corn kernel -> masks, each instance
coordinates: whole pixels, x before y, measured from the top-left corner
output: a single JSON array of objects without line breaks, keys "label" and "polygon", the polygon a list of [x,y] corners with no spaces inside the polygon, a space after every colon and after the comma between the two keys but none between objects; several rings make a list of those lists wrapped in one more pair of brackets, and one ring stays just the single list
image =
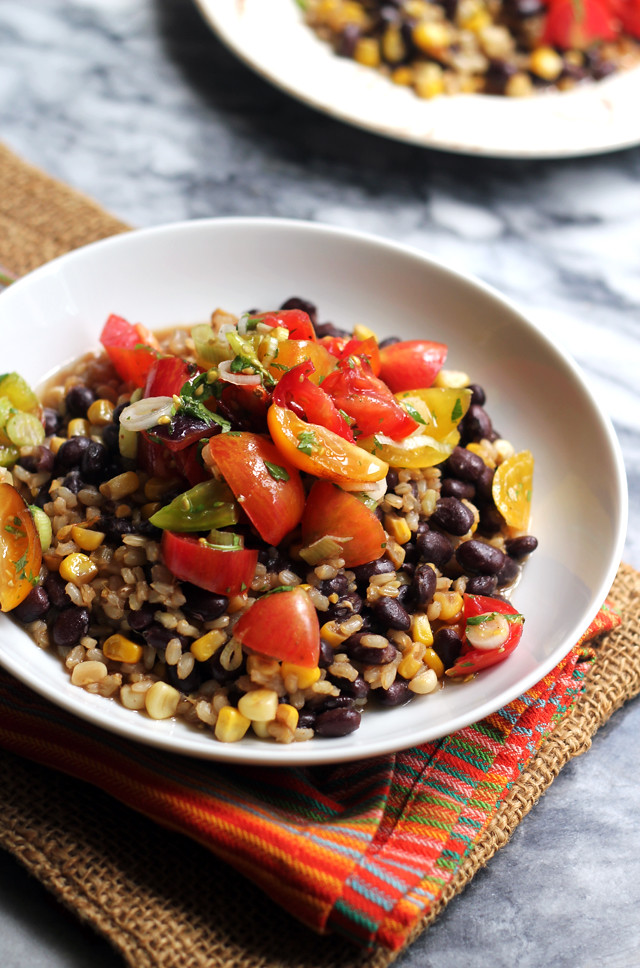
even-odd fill
[{"label": "corn kernel", "polygon": [[87,437],[90,436],[90,424],[86,419],[80,418],[75,418],[71,420],[70,419],[67,430],[68,436],[70,438],[74,436],[83,436]]},{"label": "corn kernel", "polygon": [[265,722],[255,721],[251,721],[251,727],[254,733],[259,737],[265,739],[270,738],[270,734],[268,730],[268,724]]},{"label": "corn kernel", "polygon": [[329,644],[334,649],[339,647],[350,635],[342,632],[337,624],[333,621],[329,621],[322,626],[320,630],[321,638]]},{"label": "corn kernel", "polygon": [[105,426],[112,422],[114,407],[113,403],[107,399],[100,398],[94,401],[87,410],[87,418],[90,423],[95,426]]},{"label": "corn kernel", "polygon": [[412,679],[408,684],[409,691],[422,695],[434,692],[438,687],[438,679],[435,672],[431,668],[426,668]]},{"label": "corn kernel", "polygon": [[374,38],[366,37],[362,37],[356,43],[353,56],[356,61],[361,64],[368,67],[379,67],[381,60],[380,48],[378,41]]},{"label": "corn kernel", "polygon": [[238,702],[238,711],[249,720],[253,721],[270,722],[275,718],[278,705],[278,695],[275,690],[264,688],[259,688],[243,695]]},{"label": "corn kernel", "polygon": [[417,47],[425,53],[430,53],[447,47],[451,40],[451,30],[446,24],[433,21],[421,20],[414,28],[412,32],[412,38]]},{"label": "corn kernel", "polygon": [[442,621],[449,622],[458,616],[463,606],[463,600],[461,595],[455,591],[448,591],[444,592],[435,592],[433,598],[434,602],[439,602],[441,607],[439,617]]},{"label": "corn kernel", "polygon": [[425,664],[434,671],[439,679],[444,675],[444,664],[433,648],[429,647],[425,650],[423,659]]},{"label": "corn kernel", "polygon": [[58,436],[53,436],[50,441],[48,446],[54,455],[57,454],[62,444],[66,442],[66,438]]},{"label": "corn kernel", "polygon": [[419,671],[422,667],[423,664],[411,654],[409,652],[401,661],[398,667],[398,673],[404,678],[408,680],[413,678]]},{"label": "corn kernel", "polygon": [[127,471],[114,477],[100,485],[99,489],[102,495],[109,500],[118,500],[134,493],[138,490],[140,483],[138,476],[134,471]]},{"label": "corn kernel", "polygon": [[143,505],[140,509],[142,516],[147,520],[151,518],[162,506],[161,502],[148,502]]},{"label": "corn kernel", "polygon": [[219,629],[213,629],[197,639],[190,645],[190,650],[197,661],[206,661],[212,657],[219,648],[223,645],[226,640],[226,633]]},{"label": "corn kernel", "polygon": [[407,51],[401,32],[397,26],[390,25],[385,31],[382,38],[382,53],[385,61],[389,64],[396,64],[400,62],[405,58]]},{"label": "corn kernel", "polygon": [[557,79],[562,71],[564,66],[563,58],[552,48],[548,46],[543,46],[535,49],[530,56],[529,69],[532,73],[545,80],[549,81],[553,81]]},{"label": "corn kernel", "polygon": [[470,378],[468,374],[462,371],[444,370],[439,371],[434,380],[432,385],[435,387],[446,388],[453,388],[458,389],[467,387],[470,382]]},{"label": "corn kernel", "polygon": [[533,84],[528,74],[520,71],[508,78],[505,87],[505,94],[509,97],[526,97],[532,95],[533,91]]},{"label": "corn kernel", "polygon": [[91,581],[95,578],[98,573],[98,569],[88,556],[81,553],[72,553],[64,558],[60,565],[60,576],[67,582],[71,582],[76,585],[81,585]]},{"label": "corn kernel", "polygon": [[218,740],[222,742],[236,742],[243,738],[251,724],[251,720],[245,716],[234,707],[230,706],[225,706],[220,711],[214,729],[215,735]]},{"label": "corn kernel", "polygon": [[76,544],[85,551],[94,551],[101,545],[105,537],[104,533],[84,528],[78,525],[71,526],[71,537]]},{"label": "corn kernel", "polygon": [[471,32],[477,34],[484,30],[493,23],[491,17],[487,10],[479,9],[461,24],[462,28]]},{"label": "corn kernel", "polygon": [[413,72],[409,66],[401,66],[392,71],[391,78],[392,82],[399,86],[403,86],[410,87],[413,81]]},{"label": "corn kernel", "polygon": [[102,651],[108,659],[129,664],[134,664],[142,660],[143,648],[123,635],[116,633],[107,638],[102,647]]},{"label": "corn kernel", "polygon": [[83,686],[89,685],[100,681],[106,677],[108,673],[108,669],[103,662],[95,660],[80,662],[74,666],[71,676],[71,681],[74,685]]},{"label": "corn kernel", "polygon": [[378,341],[377,336],[370,328],[362,324],[355,324],[353,331],[353,338],[359,340],[364,340],[372,338],[377,342]]},{"label": "corn kernel", "polygon": [[418,96],[426,99],[430,99],[442,94],[445,89],[443,72],[441,67],[434,63],[421,65],[416,69],[414,77],[414,90]]},{"label": "corn kernel", "polygon": [[293,663],[283,661],[281,669],[283,679],[285,679],[290,675],[295,675],[299,689],[304,689],[309,687],[319,680],[320,676],[320,669],[317,667],[303,667]]},{"label": "corn kernel", "polygon": [[384,523],[385,529],[399,544],[406,544],[411,538],[411,531],[405,519],[396,515],[389,513],[385,515]]},{"label": "corn kernel", "polygon": [[291,705],[286,703],[279,703],[276,713],[276,720],[286,726],[293,732],[297,727],[299,718],[299,714],[297,709]]},{"label": "corn kernel", "polygon": [[423,644],[430,647],[433,643],[433,635],[428,617],[423,613],[417,613],[412,617],[411,628],[411,632],[412,640]]},{"label": "corn kernel", "polygon": [[145,693],[145,707],[148,714],[152,719],[160,720],[170,718],[175,714],[180,697],[178,690],[166,683],[157,680]]}]

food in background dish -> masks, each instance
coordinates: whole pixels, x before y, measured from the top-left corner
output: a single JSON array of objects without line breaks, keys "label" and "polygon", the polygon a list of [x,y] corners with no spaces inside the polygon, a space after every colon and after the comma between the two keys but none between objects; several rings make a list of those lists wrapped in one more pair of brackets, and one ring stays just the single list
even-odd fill
[{"label": "food in background dish", "polygon": [[520,97],[551,89],[566,91],[587,80],[597,80],[638,63],[640,48],[640,0],[438,0],[299,0],[308,24],[341,55],[384,73],[396,84],[410,88],[419,96],[428,99],[439,95],[477,92]]},{"label": "food in background dish", "polygon": [[447,346],[428,340],[382,340],[362,324],[351,333],[318,322],[315,306],[294,297],[275,312],[247,312],[239,318],[217,309],[210,323],[160,336],[112,315],[100,335],[105,352],[88,354],[46,388],[41,402],[17,373],[0,379],[0,430],[4,469],[0,492],[0,606],[25,626],[38,645],[58,652],[76,685],[159,719],[179,717],[229,743],[251,733],[283,743],[353,733],[366,707],[395,706],[460,682],[507,658],[521,639],[523,618],[507,600],[524,560],[538,544],[528,531],[534,458],[498,435],[485,408],[485,391],[462,372],[444,369]]}]

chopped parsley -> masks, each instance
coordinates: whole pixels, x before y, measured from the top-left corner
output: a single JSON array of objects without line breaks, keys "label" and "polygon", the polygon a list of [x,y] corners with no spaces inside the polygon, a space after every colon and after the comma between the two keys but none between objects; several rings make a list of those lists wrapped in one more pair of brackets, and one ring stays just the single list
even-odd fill
[{"label": "chopped parsley", "polygon": [[297,435],[298,442],[297,449],[304,453],[308,456],[312,456],[314,449],[318,449],[318,443],[313,431],[304,431]]},{"label": "chopped parsley", "polygon": [[410,403],[404,402],[404,407],[411,418],[418,423],[426,426],[426,422],[419,413]]},{"label": "chopped parsley", "polygon": [[290,479],[290,475],[285,468],[277,464],[265,460],[264,463],[269,473],[274,480],[279,481],[287,481]]},{"label": "chopped parsley", "polygon": [[463,415],[462,402],[460,397],[457,397],[451,415],[451,421],[459,421]]},{"label": "chopped parsley", "polygon": [[517,614],[493,612],[489,612],[474,616],[470,616],[467,620],[466,624],[470,626],[477,626],[489,621],[492,621],[502,616],[507,622],[514,624],[520,624],[524,623],[524,615],[517,613]]}]

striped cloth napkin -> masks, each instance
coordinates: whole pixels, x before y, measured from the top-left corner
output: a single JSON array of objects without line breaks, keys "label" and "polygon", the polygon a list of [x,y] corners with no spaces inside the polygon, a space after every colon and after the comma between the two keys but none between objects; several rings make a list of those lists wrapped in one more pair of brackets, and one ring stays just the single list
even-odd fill
[{"label": "striped cloth napkin", "polygon": [[511,785],[571,705],[580,688],[593,651],[585,643],[621,623],[616,611],[607,602],[575,648],[531,690],[486,719],[440,740],[394,754],[348,764],[310,768],[245,768],[189,759],[136,744],[87,724],[44,700],[5,673],[0,673],[0,744],[8,750],[87,781],[164,826],[190,836],[245,875],[294,916],[317,932],[338,932],[363,947],[381,946],[397,951],[455,876],[458,867],[480,838]]}]

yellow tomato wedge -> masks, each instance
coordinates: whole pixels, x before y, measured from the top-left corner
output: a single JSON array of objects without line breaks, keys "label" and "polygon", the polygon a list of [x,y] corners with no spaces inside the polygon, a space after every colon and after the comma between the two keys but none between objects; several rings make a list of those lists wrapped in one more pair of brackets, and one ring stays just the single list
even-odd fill
[{"label": "yellow tomato wedge", "polygon": [[411,410],[415,411],[425,423],[425,429],[419,432],[427,434],[439,441],[444,441],[457,426],[466,413],[471,403],[472,391],[467,388],[440,388],[432,387],[400,392],[395,395],[397,400],[415,417]]},{"label": "yellow tomato wedge", "polygon": [[379,434],[359,439],[359,446],[380,458],[392,467],[399,468],[422,468],[437,465],[449,457],[459,440],[459,435],[458,431],[452,431],[442,442],[424,434],[411,435],[400,442]]},{"label": "yellow tomato wedge", "polygon": [[289,409],[272,404],[267,415],[268,426],[273,441],[283,457],[300,470],[320,478],[338,483],[349,481],[366,483],[382,480],[388,472],[388,464],[383,460],[319,425],[305,422]]},{"label": "yellow tomato wedge", "polygon": [[309,361],[314,365],[314,371],[308,375],[309,380],[317,385],[327,375],[336,368],[336,358],[331,355],[323,345],[309,340],[284,340],[277,341],[277,349],[274,356],[269,359],[268,354],[268,345],[265,341],[258,349],[258,356],[265,364],[270,374],[277,380],[281,378],[283,373],[301,363]]},{"label": "yellow tomato wedge", "polygon": [[527,530],[529,522],[531,504],[534,458],[530,451],[525,450],[508,458],[499,465],[495,472],[492,487],[492,493],[496,506],[509,526],[522,530]]},{"label": "yellow tomato wedge", "polygon": [[19,605],[27,596],[34,586],[39,574],[42,558],[42,551],[40,539],[30,511],[17,490],[9,483],[0,483],[0,610],[9,611]]}]

